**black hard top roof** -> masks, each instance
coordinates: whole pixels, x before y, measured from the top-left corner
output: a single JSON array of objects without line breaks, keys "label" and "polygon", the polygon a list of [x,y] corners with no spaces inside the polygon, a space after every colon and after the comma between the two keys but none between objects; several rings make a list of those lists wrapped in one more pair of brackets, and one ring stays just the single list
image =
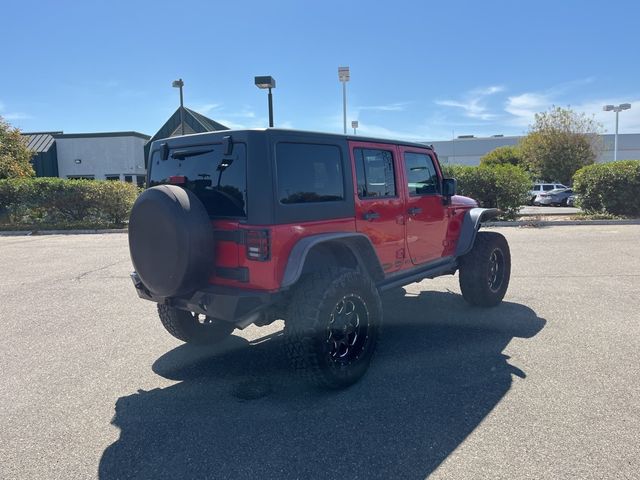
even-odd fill
[{"label": "black hard top roof", "polygon": [[[356,135],[322,132],[308,131],[291,129],[271,128],[258,128],[256,129],[247,129],[227,130],[186,135],[186,137],[220,136],[233,135],[233,133],[256,132],[269,132],[293,134],[309,138],[318,137],[326,139],[331,138],[339,138],[351,141],[378,143],[386,143],[407,146],[411,146],[419,148],[425,148],[433,150],[432,146],[425,143],[413,142],[404,140],[375,137],[371,137]],[[171,137],[171,139],[161,139],[164,140],[173,140],[182,137]]]}]

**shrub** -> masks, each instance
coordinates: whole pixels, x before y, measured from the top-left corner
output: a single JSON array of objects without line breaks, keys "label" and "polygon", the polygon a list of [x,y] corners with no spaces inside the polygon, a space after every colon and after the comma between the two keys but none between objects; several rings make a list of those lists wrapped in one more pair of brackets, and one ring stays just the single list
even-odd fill
[{"label": "shrub", "polygon": [[98,226],[108,226],[123,225],[139,192],[137,186],[127,183],[107,181],[69,180],[55,178],[36,178],[34,179],[12,179],[0,180],[0,222],[18,225],[64,225],[87,224]]},{"label": "shrub", "polygon": [[450,166],[444,167],[444,176],[456,178],[458,183],[458,193],[476,199],[482,207],[502,209],[504,218],[515,218],[520,206],[526,203],[531,185],[531,180],[529,176],[522,168],[510,164],[489,166]]},{"label": "shrub", "polygon": [[522,162],[522,152],[518,146],[501,146],[484,155],[480,160],[480,165],[484,166],[503,165],[508,164],[521,166]]},{"label": "shrub", "polygon": [[603,212],[615,215],[640,216],[640,160],[626,160],[601,164],[595,164],[582,168],[576,172],[573,178],[574,191],[579,195],[579,205],[587,212],[599,213]]}]

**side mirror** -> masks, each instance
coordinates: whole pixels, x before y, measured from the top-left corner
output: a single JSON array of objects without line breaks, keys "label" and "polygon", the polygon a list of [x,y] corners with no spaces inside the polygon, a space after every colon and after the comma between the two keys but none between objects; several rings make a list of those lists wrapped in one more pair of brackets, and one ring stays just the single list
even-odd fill
[{"label": "side mirror", "polygon": [[444,197],[449,197],[449,198],[455,195],[456,193],[457,187],[457,183],[456,179],[450,178],[445,178],[444,180],[443,178],[442,188],[442,193]]}]

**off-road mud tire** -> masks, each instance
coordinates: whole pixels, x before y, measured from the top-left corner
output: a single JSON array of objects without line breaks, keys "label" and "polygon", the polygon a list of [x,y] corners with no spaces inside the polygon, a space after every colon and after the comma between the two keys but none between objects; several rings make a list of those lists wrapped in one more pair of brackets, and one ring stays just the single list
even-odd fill
[{"label": "off-road mud tire", "polygon": [[[460,286],[464,299],[473,306],[491,307],[498,305],[504,297],[508,287],[510,276],[511,263],[509,246],[504,236],[495,232],[477,232],[474,245],[471,251],[460,259],[459,278]],[[498,272],[492,271],[492,264],[495,268],[496,261],[498,265]],[[493,278],[497,272],[499,278]]]},{"label": "off-road mud tire", "polygon": [[172,336],[186,343],[198,345],[212,345],[220,342],[229,337],[235,328],[233,324],[221,320],[209,319],[203,323],[199,321],[197,316],[191,312],[179,309],[163,304],[158,304],[157,306],[159,317],[164,327]]},{"label": "off-road mud tire", "polygon": [[[374,283],[368,276],[357,271],[339,268],[330,268],[308,274],[302,278],[293,295],[285,322],[284,335],[286,352],[293,367],[305,380],[321,388],[337,389],[346,387],[354,383],[364,375],[368,368],[374,353],[379,336],[383,313],[381,300]],[[346,313],[351,307],[353,310],[344,317],[354,314],[358,317],[359,331],[354,338],[353,359],[346,363],[347,358],[340,358],[335,341],[328,337],[333,334],[331,324],[333,318],[334,328],[341,301]]]}]

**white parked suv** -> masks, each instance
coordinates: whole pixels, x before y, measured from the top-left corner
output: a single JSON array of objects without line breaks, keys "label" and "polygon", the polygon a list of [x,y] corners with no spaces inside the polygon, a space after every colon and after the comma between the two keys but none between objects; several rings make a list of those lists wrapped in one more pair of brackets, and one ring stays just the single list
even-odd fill
[{"label": "white parked suv", "polygon": [[535,183],[532,188],[529,192],[529,204],[534,206],[535,199],[538,194],[556,189],[564,189],[569,188],[564,185],[559,183],[545,183],[541,182],[539,183]]}]

